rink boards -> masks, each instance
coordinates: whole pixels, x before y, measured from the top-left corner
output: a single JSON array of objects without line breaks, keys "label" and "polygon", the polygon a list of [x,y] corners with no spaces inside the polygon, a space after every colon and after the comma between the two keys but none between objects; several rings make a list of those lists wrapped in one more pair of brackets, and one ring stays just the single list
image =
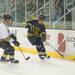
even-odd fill
[{"label": "rink boards", "polygon": [[[75,38],[74,34],[75,36],[75,31],[73,30],[61,30],[48,29],[46,30],[47,34],[46,37],[47,39],[45,43],[44,41],[45,47],[49,55],[54,57],[61,58],[61,56],[53,49],[55,49],[63,53],[64,53],[65,57],[67,57],[69,59],[70,58],[74,58],[75,56]],[[27,53],[36,54],[37,54],[37,52],[34,45],[33,47],[28,40],[27,37],[27,29],[23,28],[15,27],[9,27],[10,31],[12,32],[17,36],[18,40],[21,44],[21,46],[20,46],[23,51]],[[17,50],[20,50],[17,48],[16,46]]]}]

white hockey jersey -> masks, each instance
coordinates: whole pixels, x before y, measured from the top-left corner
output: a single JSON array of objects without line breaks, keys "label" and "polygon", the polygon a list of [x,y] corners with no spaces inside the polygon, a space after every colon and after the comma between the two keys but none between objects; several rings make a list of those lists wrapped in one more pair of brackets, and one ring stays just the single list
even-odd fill
[{"label": "white hockey jersey", "polygon": [[2,23],[0,23],[0,39],[4,39],[8,37],[10,34],[8,27],[4,24]]}]

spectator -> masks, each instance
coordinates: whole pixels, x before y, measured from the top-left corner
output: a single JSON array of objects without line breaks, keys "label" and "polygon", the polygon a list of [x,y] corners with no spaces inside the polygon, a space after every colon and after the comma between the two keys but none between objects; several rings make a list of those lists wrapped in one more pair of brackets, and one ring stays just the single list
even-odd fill
[{"label": "spectator", "polygon": [[62,15],[63,17],[64,11],[64,0],[54,0],[54,5],[55,11],[53,19],[54,21],[58,20]]}]

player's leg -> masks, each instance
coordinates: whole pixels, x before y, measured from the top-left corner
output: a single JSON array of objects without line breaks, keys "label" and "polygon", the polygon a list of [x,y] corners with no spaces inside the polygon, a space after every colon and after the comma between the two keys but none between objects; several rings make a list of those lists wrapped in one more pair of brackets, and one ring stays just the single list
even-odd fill
[{"label": "player's leg", "polygon": [[13,46],[9,45],[9,50],[8,51],[9,57],[9,61],[12,63],[19,63],[19,60],[15,59],[14,55],[15,57],[15,50]]},{"label": "player's leg", "polygon": [[29,37],[28,38],[29,42],[33,45],[35,45],[35,37],[33,36]]},{"label": "player's leg", "polygon": [[11,46],[9,42],[6,42],[4,41],[1,46],[2,49],[3,47],[4,51],[4,52],[2,56],[1,55],[1,60],[4,59],[6,60],[7,56],[6,58],[6,55],[9,55],[9,58],[10,62],[14,63],[18,63],[19,61],[15,59],[14,58],[14,51],[15,51],[13,47]]},{"label": "player's leg", "polygon": [[7,47],[4,41],[3,40],[0,44],[0,46],[3,50],[4,48],[4,51],[0,59],[0,61],[8,62],[7,58],[8,54],[6,50],[7,48]]},{"label": "player's leg", "polygon": [[44,47],[40,46],[36,46],[36,48],[38,52],[38,54],[41,59],[50,58],[50,56],[48,56]]},{"label": "player's leg", "polygon": [[38,52],[38,54],[40,59],[50,58],[51,57],[47,55],[43,42],[43,41],[40,40],[40,38],[37,38],[36,43],[36,48]]}]

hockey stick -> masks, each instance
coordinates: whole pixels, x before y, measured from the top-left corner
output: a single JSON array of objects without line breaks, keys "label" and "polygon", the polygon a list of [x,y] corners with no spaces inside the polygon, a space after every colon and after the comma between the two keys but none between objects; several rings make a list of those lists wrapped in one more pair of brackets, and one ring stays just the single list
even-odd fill
[{"label": "hockey stick", "polygon": [[24,58],[24,60],[29,60],[30,58],[30,56],[28,56],[26,57],[23,52],[21,48],[19,47],[21,46],[18,47]]},{"label": "hockey stick", "polygon": [[59,54],[63,57],[65,56],[62,54],[50,44],[48,45],[52,48]]},{"label": "hockey stick", "polygon": [[55,48],[49,43],[46,41],[50,47],[54,49],[59,55],[60,53],[60,56],[64,57],[64,55],[62,54]]}]

